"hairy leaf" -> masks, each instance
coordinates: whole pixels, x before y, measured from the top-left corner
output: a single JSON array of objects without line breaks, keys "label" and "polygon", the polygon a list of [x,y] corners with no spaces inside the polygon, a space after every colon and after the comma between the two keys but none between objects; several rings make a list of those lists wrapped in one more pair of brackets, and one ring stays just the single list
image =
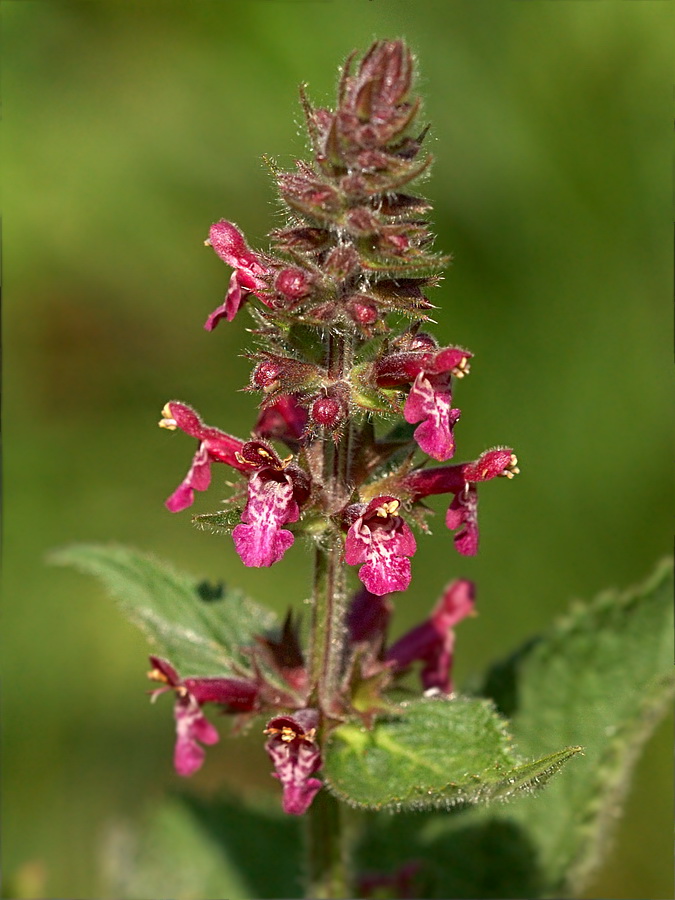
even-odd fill
[{"label": "hairy leaf", "polygon": [[524,797],[506,807],[476,807],[441,816],[436,813],[389,816],[372,812],[357,853],[360,868],[392,871],[407,859],[421,860],[420,877],[430,886],[426,896],[452,898],[578,897],[607,850],[611,824],[618,818],[633,766],[641,748],[659,718],[670,708],[675,680],[673,671],[672,564],[666,561],[646,584],[624,594],[606,593],[587,606],[578,605],[546,635],[531,640],[509,658],[489,671],[484,690],[507,716],[519,750],[537,754],[565,743],[583,745],[584,757],[564,770],[538,797]]},{"label": "hairy leaf", "polygon": [[75,545],[52,553],[49,561],[62,565],[71,565],[83,572],[99,577],[128,618],[144,632],[158,655],[167,657],[177,669],[182,677],[223,675],[240,673],[247,668],[247,660],[239,648],[252,642],[252,635],[268,631],[276,625],[276,618],[272,612],[247,599],[240,592],[223,589],[215,591],[187,575],[178,573],[167,564],[132,549],[118,546],[88,545]]},{"label": "hairy leaf", "polygon": [[498,798],[504,799],[522,790],[542,784],[561,767],[564,762],[579,751],[579,747],[569,747],[532,762],[522,762],[514,756],[504,722],[495,712],[491,703],[483,700],[451,699],[437,698],[404,703],[399,716],[379,720],[371,731],[352,725],[342,726],[335,731],[323,771],[333,792],[351,804],[373,809],[443,807],[480,802]]},{"label": "hairy leaf", "polygon": [[512,809],[513,819],[526,827],[534,840],[552,895],[577,895],[601,860],[630,783],[630,774],[640,749],[670,704],[675,690],[675,671],[673,667],[673,574],[671,561],[663,562],[648,583],[622,595],[607,591],[586,607],[579,604],[541,640],[533,642],[489,674],[485,689],[512,720],[513,733],[523,751],[545,750],[567,742],[582,744],[586,758],[582,764],[563,774],[538,803]]}]

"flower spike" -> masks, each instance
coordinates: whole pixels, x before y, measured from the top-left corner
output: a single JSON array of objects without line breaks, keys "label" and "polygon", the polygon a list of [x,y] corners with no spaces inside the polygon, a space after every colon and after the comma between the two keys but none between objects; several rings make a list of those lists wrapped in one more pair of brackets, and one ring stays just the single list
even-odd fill
[{"label": "flower spike", "polygon": [[[232,271],[224,300],[205,320],[209,332],[223,319],[231,322],[245,303],[253,323],[245,354],[253,368],[245,390],[260,402],[251,432],[243,440],[205,424],[195,410],[175,400],[166,404],[160,426],[184,432],[198,443],[188,473],[165,503],[172,513],[186,509],[210,485],[212,463],[225,463],[239,476],[222,510],[196,518],[197,524],[229,535],[243,566],[267,568],[280,562],[301,534],[315,545],[316,573],[308,635],[290,611],[283,625],[246,627],[257,618],[242,611],[241,629],[226,627],[220,641],[242,640],[222,656],[229,668],[210,677],[181,677],[167,660],[152,656],[152,680],[175,695],[176,769],[182,776],[194,773],[219,735],[202,711],[207,702],[243,718],[266,714],[265,747],[283,791],[283,809],[289,815],[305,815],[323,784],[320,774],[327,740],[335,728],[352,723],[370,730],[381,714],[406,714],[393,690],[412,665],[419,665],[423,693],[446,695],[438,702],[451,704],[455,625],[474,611],[474,585],[464,578],[452,581],[426,619],[387,647],[387,639],[398,593],[409,589],[416,544],[410,524],[425,529],[426,496],[450,494],[445,520],[460,554],[473,556],[478,550],[478,483],[517,474],[517,460],[510,448],[498,447],[472,461],[453,466],[460,410],[453,405],[456,382],[468,373],[472,354],[458,345],[443,346],[426,330],[434,306],[426,294],[439,284],[446,257],[434,252],[428,201],[417,194],[414,182],[431,164],[422,147],[428,130],[416,121],[421,103],[413,91],[414,58],[403,41],[375,41],[360,59],[355,52],[343,67],[335,109],[315,106],[300,92],[314,158],[296,161],[288,172],[267,159],[283,209],[284,226],[271,231],[268,251],[254,252],[237,226],[224,218],[212,224],[206,243]],[[412,893],[414,866],[371,879],[371,889]],[[362,586],[346,605],[348,566],[355,566]]]}]

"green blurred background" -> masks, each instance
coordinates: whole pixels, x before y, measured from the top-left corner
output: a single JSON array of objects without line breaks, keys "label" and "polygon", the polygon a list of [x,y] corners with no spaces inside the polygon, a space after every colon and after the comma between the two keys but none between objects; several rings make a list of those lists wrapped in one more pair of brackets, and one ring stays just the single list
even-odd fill
[{"label": "green blurred background", "polygon": [[[458,456],[467,459],[500,442],[517,448],[523,475],[481,491],[482,553],[475,561],[458,558],[439,516],[433,536],[419,541],[412,590],[398,603],[397,632],[423,616],[447,580],[461,574],[477,579],[480,616],[460,626],[456,665],[459,682],[542,627],[572,599],[640,580],[671,547],[670,363],[670,123],[673,5],[660,2],[510,2],[506,0],[374,0],[121,3],[52,1],[3,3],[3,90],[5,105],[5,445],[4,860],[10,896],[106,897],[100,859],[119,822],[131,821],[177,782],[171,767],[173,725],[169,701],[148,706],[145,643],[92,581],[44,565],[47,550],[76,540],[137,544],[197,574],[238,584],[280,611],[308,594],[308,558],[298,546],[272,571],[244,570],[228,540],[194,531],[188,513],[172,517],[162,505],[188,468],[192,443],[155,427],[164,401],[177,397],[196,406],[208,422],[243,436],[252,423],[253,399],[237,390],[247,381],[246,315],[208,335],[201,324],[221,299],[230,273],[203,244],[211,221],[224,216],[240,224],[255,247],[280,219],[261,156],[267,153],[286,166],[304,152],[296,85],[305,79],[316,102],[331,103],[338,65],[353,47],[365,48],[373,38],[404,36],[418,54],[436,167],[422,191],[434,202],[439,248],[454,253],[454,265],[432,299],[440,305],[437,337],[469,347],[475,354],[472,375],[459,386]],[[647,748],[612,855],[588,897],[671,898],[671,724],[664,724]],[[192,785],[203,793],[228,785],[241,796],[275,789],[258,737],[219,744]],[[213,511],[226,487],[223,467],[195,511]]]}]

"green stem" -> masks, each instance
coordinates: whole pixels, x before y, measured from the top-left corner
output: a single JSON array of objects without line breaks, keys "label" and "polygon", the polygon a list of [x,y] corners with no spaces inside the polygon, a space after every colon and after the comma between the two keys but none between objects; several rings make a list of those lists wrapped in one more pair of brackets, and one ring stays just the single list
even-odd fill
[{"label": "green stem", "polygon": [[[340,676],[344,630],[345,602],[345,566],[343,560],[343,543],[340,535],[333,535],[317,546],[315,560],[309,668],[312,688],[310,702],[318,708],[320,715],[319,738],[324,748],[332,701]],[[338,801],[324,789],[316,797],[305,817],[307,853],[307,898],[343,898],[349,896],[346,854],[346,838],[342,812]],[[338,444],[326,435],[323,445],[323,485],[327,514],[335,514],[349,501],[349,473],[352,426],[349,420]],[[326,363],[330,377],[336,381],[345,378],[352,363],[352,342],[345,335],[328,336],[326,347]]]},{"label": "green stem", "polygon": [[341,838],[344,833],[343,812],[337,799],[323,789],[317,795],[308,811],[307,846],[308,879],[306,896],[315,900],[330,900],[349,897],[346,860]]}]

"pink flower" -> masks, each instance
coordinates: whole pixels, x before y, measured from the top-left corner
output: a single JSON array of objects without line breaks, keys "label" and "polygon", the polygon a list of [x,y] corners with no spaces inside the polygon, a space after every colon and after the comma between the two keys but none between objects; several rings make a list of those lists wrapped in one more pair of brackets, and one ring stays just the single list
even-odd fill
[{"label": "pink flower", "polygon": [[283,788],[283,809],[287,814],[296,815],[304,814],[323,785],[319,779],[311,777],[321,766],[322,762],[320,747],[315,739],[318,722],[318,712],[313,709],[301,709],[291,714],[274,717],[267,725],[265,733],[270,736],[266,744],[266,750],[272,761],[275,769],[274,777],[279,779]]},{"label": "pink flower", "polygon": [[235,527],[232,534],[237,552],[247,567],[268,567],[279,561],[294,542],[293,534],[281,526],[285,524],[297,521],[299,517],[299,507],[293,496],[295,490],[291,476],[267,466],[252,475],[248,484],[248,502],[242,514],[242,523]]},{"label": "pink flower", "polygon": [[412,383],[403,411],[406,421],[412,424],[421,422],[413,434],[422,451],[440,461],[445,461],[453,456],[455,448],[453,429],[460,416],[460,409],[452,409],[451,376],[461,377],[468,372],[468,362],[472,354],[457,347],[436,348],[432,339],[424,335],[418,335],[411,340],[412,348],[385,356],[375,364],[375,377],[379,387],[391,387],[406,383]]},{"label": "pink flower", "polygon": [[200,442],[191,466],[185,478],[176,490],[166,501],[167,508],[172,512],[178,512],[192,505],[195,490],[203,491],[207,489],[211,480],[211,462],[223,462],[240,471],[250,471],[250,465],[241,462],[239,454],[244,446],[244,442],[215,428],[204,425],[197,413],[191,407],[176,401],[169,401],[162,411],[163,417],[159,423],[160,427],[170,430],[180,429]]},{"label": "pink flower", "polygon": [[402,591],[408,587],[411,577],[411,568],[409,558],[416,552],[416,541],[406,522],[397,514],[400,504],[398,499],[388,496],[381,496],[374,499],[363,509],[348,530],[345,546],[345,560],[348,565],[363,564],[359,572],[359,578],[371,593],[379,596],[392,591]]},{"label": "pink flower", "polygon": [[251,567],[268,567],[280,560],[286,551],[294,542],[293,534],[281,526],[298,520],[300,506],[310,495],[310,481],[304,470],[291,462],[292,457],[282,461],[272,447],[264,441],[252,440],[244,445],[239,456],[240,461],[256,469],[248,481],[248,501],[242,515],[242,524],[236,526],[233,532],[235,547],[245,565]]},{"label": "pink flower", "polygon": [[256,708],[259,688],[252,682],[240,679],[226,678],[189,678],[181,680],[169,662],[156,656],[149,656],[153,669],[147,674],[151,680],[160,682],[164,685],[152,692],[152,699],[169,690],[174,690],[176,697],[174,710],[177,737],[174,755],[174,765],[177,773],[182,776],[190,776],[200,768],[204,760],[205,752],[201,744],[212,745],[218,742],[219,736],[214,726],[206,719],[201,710],[202,704],[208,702],[216,703],[228,712],[247,712]]},{"label": "pink flower", "polygon": [[477,553],[479,536],[477,518],[477,504],[478,500],[476,484],[500,476],[511,478],[519,472],[516,456],[510,448],[498,448],[484,453],[474,462],[450,466],[415,470],[402,480],[402,485],[409,493],[414,501],[433,494],[453,493],[455,495],[446,513],[446,525],[451,530],[461,529],[454,537],[455,546],[462,555],[472,556]]},{"label": "pink flower", "polygon": [[446,374],[430,376],[420,371],[414,381],[404,407],[404,419],[410,423],[422,422],[413,434],[421,450],[435,459],[442,461],[449,459],[454,455],[455,447],[453,429],[460,416],[460,410],[451,408],[452,403],[450,377]]},{"label": "pink flower", "polygon": [[364,587],[353,597],[347,612],[346,623],[350,644],[366,642],[373,643],[381,642],[384,638],[393,609],[393,604],[387,595],[374,595]]},{"label": "pink flower", "polygon": [[259,259],[248,247],[242,234],[235,225],[223,219],[211,226],[206,244],[212,246],[219,257],[228,265],[235,269],[232,275],[224,303],[210,314],[204,326],[207,331],[212,331],[221,319],[226,318],[229,322],[233,319],[248,295],[252,293],[265,303],[265,298],[260,294],[267,287],[264,277],[268,272]]},{"label": "pink flower", "polygon": [[292,395],[282,395],[268,405],[264,406],[259,415],[254,431],[259,436],[282,441],[292,448],[296,446],[305,431],[308,419],[308,410],[299,404],[296,397]]},{"label": "pink flower", "polygon": [[475,593],[474,584],[470,581],[462,579],[453,582],[445,590],[429,619],[408,632],[389,648],[385,659],[394,663],[397,670],[405,669],[413,662],[419,660],[424,663],[421,675],[424,690],[435,688],[445,693],[452,693],[452,684],[450,675],[453,661],[454,639],[454,626],[465,617],[473,613]]}]

